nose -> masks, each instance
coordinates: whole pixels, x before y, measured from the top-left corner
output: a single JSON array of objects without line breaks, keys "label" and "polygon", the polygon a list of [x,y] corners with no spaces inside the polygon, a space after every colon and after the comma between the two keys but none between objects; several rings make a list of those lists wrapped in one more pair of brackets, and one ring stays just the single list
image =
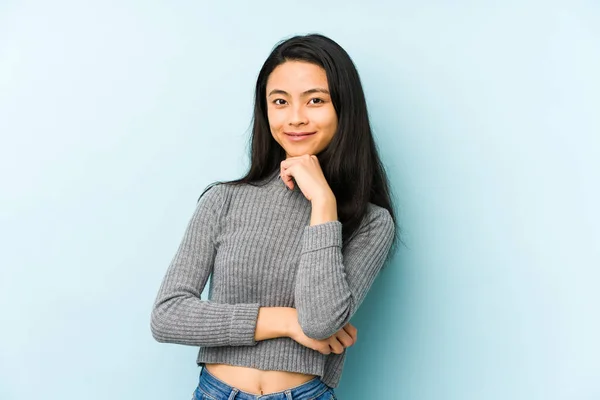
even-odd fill
[{"label": "nose", "polygon": [[297,126],[304,125],[308,123],[307,116],[306,116],[304,108],[300,105],[296,105],[292,107],[290,107],[291,111],[290,119],[289,121],[289,125],[293,126]]}]

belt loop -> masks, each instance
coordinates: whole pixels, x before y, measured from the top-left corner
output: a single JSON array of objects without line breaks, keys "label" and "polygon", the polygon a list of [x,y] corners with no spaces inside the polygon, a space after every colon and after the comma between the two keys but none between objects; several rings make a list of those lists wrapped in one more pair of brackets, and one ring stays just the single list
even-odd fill
[{"label": "belt loop", "polygon": [[234,388],[233,388],[231,393],[228,399],[229,400],[234,400],[237,395],[238,391],[238,389]]},{"label": "belt loop", "polygon": [[286,399],[289,400],[293,400],[292,393],[291,395],[291,390],[287,390],[285,391]]}]

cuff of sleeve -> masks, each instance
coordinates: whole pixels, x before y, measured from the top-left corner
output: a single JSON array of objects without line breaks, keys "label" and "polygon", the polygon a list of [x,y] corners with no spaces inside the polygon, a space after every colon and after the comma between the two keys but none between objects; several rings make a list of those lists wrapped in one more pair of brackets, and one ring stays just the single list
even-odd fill
[{"label": "cuff of sleeve", "polygon": [[337,221],[331,221],[311,226],[306,226],[303,233],[301,251],[302,254],[308,252],[334,246],[342,247],[342,222],[335,220]]},{"label": "cuff of sleeve", "polygon": [[255,338],[256,322],[257,324],[258,313],[260,306],[259,304],[236,304],[231,318],[230,329],[230,345],[235,346],[251,346],[256,344]]}]

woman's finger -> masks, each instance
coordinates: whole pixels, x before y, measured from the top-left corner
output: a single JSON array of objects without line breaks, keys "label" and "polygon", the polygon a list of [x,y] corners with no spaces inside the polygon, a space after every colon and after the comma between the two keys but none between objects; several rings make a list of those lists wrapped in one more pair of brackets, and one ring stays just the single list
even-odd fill
[{"label": "woman's finger", "polygon": [[343,330],[349,334],[352,338],[354,342],[355,343],[356,343],[357,337],[357,330],[354,326],[349,323],[344,326]]},{"label": "woman's finger", "polygon": [[353,345],[354,344],[354,340],[353,339],[344,329],[340,329],[335,335],[340,343],[345,347],[349,347]]},{"label": "woman's finger", "polygon": [[293,190],[294,186],[293,173],[293,171],[291,167],[289,167],[285,169],[281,169],[280,174],[280,176],[285,185],[290,189]]},{"label": "woman's finger", "polygon": [[337,354],[341,354],[344,350],[344,346],[337,340],[336,336],[332,336],[328,341],[333,353]]},{"label": "woman's finger", "polygon": [[329,355],[331,352],[331,346],[330,346],[328,341],[319,341],[319,345],[314,349],[318,351],[322,354],[327,355]]}]

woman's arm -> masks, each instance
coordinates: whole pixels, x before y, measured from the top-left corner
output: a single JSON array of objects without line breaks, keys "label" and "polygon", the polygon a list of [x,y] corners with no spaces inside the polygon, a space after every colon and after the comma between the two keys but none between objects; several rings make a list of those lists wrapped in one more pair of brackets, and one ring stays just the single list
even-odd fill
[{"label": "woman's arm", "polygon": [[357,329],[349,323],[330,337],[322,340],[317,340],[306,336],[299,324],[297,311],[295,308],[281,307],[261,307],[259,310],[255,336],[256,341],[264,340],[282,337],[289,337],[304,346],[312,349],[318,351],[323,354],[328,354],[332,353],[341,354],[345,348],[352,346],[357,341]]},{"label": "woman's arm", "polygon": [[295,322],[297,325],[297,313],[294,308],[286,307],[261,307],[259,310],[255,333],[255,340],[258,341],[282,337],[290,337]]},{"label": "woman's arm", "polygon": [[209,347],[222,346],[251,346],[256,344],[255,333],[260,304],[224,304],[211,302],[200,298],[212,269],[216,253],[214,241],[219,229],[219,215],[224,202],[220,188],[217,184],[203,194],[198,203],[196,209],[188,225],[183,238],[162,282],[151,313],[151,331],[154,338],[160,342]]},{"label": "woman's arm", "polygon": [[361,226],[353,239],[342,250],[342,223],[336,220],[327,220],[323,213],[322,208],[313,204],[313,214],[311,218],[311,225],[305,227],[302,239],[302,247],[295,289],[295,306],[297,310],[299,323],[306,336],[316,339],[323,339],[329,337],[343,327],[355,313],[383,265],[392,243],[395,229],[394,223],[388,211],[383,208],[372,209],[367,215],[368,220]]}]

